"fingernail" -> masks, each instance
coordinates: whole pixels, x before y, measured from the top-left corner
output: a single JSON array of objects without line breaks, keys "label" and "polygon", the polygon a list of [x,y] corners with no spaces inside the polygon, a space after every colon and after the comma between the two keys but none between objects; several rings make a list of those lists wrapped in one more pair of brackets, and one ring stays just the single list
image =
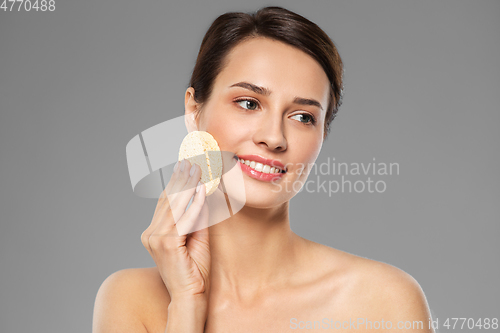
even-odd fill
[{"label": "fingernail", "polygon": [[176,172],[178,170],[179,166],[179,161],[177,161],[174,167],[174,172]]},{"label": "fingernail", "polygon": [[195,171],[195,164],[193,164],[190,169],[190,176],[194,176],[193,175]]},{"label": "fingernail", "polygon": [[183,171],[184,171],[185,159],[183,159],[180,165],[180,170]]},{"label": "fingernail", "polygon": [[196,192],[198,192],[201,186],[201,182],[198,182],[198,184],[196,188]]}]

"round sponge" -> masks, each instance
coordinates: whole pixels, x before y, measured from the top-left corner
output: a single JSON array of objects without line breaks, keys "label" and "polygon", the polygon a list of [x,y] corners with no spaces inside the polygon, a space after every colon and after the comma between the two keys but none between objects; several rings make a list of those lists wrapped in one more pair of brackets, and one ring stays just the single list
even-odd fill
[{"label": "round sponge", "polygon": [[207,132],[203,131],[192,131],[186,135],[181,144],[179,152],[179,161],[186,159],[190,161],[191,165],[197,164],[201,167],[202,173],[200,181],[205,184],[206,190],[206,195],[208,196],[215,192],[215,191],[219,185],[222,174],[222,159],[219,146],[217,142],[213,136]]}]

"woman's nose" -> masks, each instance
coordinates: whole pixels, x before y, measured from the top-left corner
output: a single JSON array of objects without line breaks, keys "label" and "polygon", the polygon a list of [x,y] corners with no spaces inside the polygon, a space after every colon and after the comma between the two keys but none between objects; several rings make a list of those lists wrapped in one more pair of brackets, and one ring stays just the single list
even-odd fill
[{"label": "woman's nose", "polygon": [[287,146],[287,142],[285,137],[284,128],[284,124],[281,115],[274,114],[270,112],[263,116],[259,124],[258,130],[255,133],[254,138],[254,142],[258,145],[265,145],[268,149],[282,151],[286,150]]}]

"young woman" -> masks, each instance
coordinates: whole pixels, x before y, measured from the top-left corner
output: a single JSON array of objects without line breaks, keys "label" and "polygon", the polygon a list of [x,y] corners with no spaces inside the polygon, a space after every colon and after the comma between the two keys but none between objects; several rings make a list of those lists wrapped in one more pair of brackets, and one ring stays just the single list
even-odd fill
[{"label": "young woman", "polygon": [[[313,164],[329,131],[329,127],[341,103],[343,66],[338,52],[330,39],[318,26],[299,15],[279,7],[266,7],[252,15],[241,13],[226,13],[215,20],[204,37],[190,83],[185,95],[185,114],[194,120],[187,129],[207,131],[217,140],[222,151],[235,152],[244,175],[246,204],[236,215],[213,226],[182,236],[178,234],[172,212],[181,212],[182,216],[178,223],[192,224],[196,221],[208,219],[204,185],[198,185],[202,169],[185,161],[179,163],[157,205],[151,224],[143,233],[140,239],[155,261],[157,267],[121,270],[108,277],[99,290],[94,311],[94,332],[287,332],[299,329],[364,332],[403,329],[407,332],[433,332],[428,327],[430,315],[425,297],[418,283],[408,274],[393,266],[364,258],[304,239],[291,231],[288,212],[290,201],[301,188],[292,184],[305,182]],[[271,165],[279,168],[279,176],[270,182]],[[318,223],[312,210],[311,218],[303,223]],[[188,201],[194,196],[193,201],[187,210]]]}]

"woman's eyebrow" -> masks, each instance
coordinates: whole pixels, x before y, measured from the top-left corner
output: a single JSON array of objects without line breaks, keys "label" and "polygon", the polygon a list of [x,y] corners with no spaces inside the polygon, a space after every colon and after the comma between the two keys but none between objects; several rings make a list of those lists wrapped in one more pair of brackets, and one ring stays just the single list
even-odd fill
[{"label": "woman's eyebrow", "polygon": [[[233,87],[239,87],[253,91],[255,93],[266,96],[268,96],[273,92],[269,89],[264,87],[262,87],[246,82],[239,82],[230,86],[230,88]],[[295,97],[293,103],[303,105],[309,105],[316,106],[323,110],[323,108],[321,104],[316,100],[307,98]]]},{"label": "woman's eyebrow", "polygon": [[252,91],[258,94],[265,95],[263,96],[268,96],[272,93],[269,89],[262,87],[246,82],[239,82],[230,86],[230,88],[233,87],[241,87]]},{"label": "woman's eyebrow", "polygon": [[295,97],[294,101],[292,101],[296,104],[305,105],[309,105],[316,106],[320,108],[320,110],[323,110],[323,108],[319,102],[313,99],[309,99],[305,98]]}]

